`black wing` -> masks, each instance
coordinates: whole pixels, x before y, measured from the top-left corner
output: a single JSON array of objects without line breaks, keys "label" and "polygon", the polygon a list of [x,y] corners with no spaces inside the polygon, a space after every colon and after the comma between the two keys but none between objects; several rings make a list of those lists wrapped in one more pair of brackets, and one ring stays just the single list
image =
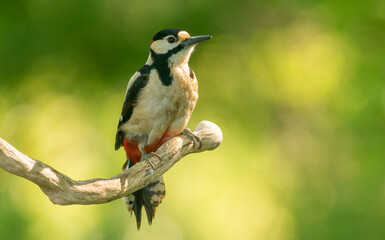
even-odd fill
[{"label": "black wing", "polygon": [[140,92],[147,84],[148,82],[150,67],[146,65],[144,65],[139,71],[140,75],[135,79],[133,83],[128,90],[125,97],[124,104],[123,104],[121,116],[119,120],[117,133],[116,134],[115,146],[115,150],[118,150],[123,144],[123,142],[124,132],[120,130],[119,129],[122,125],[126,123],[131,117]]}]

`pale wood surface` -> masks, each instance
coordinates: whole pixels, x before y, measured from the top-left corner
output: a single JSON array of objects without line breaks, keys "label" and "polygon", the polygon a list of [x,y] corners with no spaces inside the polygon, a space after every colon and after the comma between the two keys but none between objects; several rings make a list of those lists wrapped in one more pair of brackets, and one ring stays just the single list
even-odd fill
[{"label": "pale wood surface", "polygon": [[167,171],[178,161],[187,154],[216,149],[222,143],[222,133],[220,128],[212,122],[206,121],[202,121],[196,127],[192,133],[201,139],[201,144],[198,140],[194,142],[192,137],[185,132],[178,136],[172,138],[159,148],[156,153],[159,157],[153,155],[149,157],[152,165],[147,161],[140,162],[132,167],[128,170],[108,179],[102,179],[98,178],[80,181],[76,181],[42,162],[31,158],[21,152],[0,137],[0,167],[8,172],[29,180],[38,185],[54,204],[66,205],[77,204],[99,204],[108,202],[122,197],[144,187]]}]

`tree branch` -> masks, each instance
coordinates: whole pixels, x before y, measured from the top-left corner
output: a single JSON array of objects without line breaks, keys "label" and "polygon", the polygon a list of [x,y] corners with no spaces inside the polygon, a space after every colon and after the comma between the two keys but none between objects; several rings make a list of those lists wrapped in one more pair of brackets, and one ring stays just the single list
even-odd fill
[{"label": "tree branch", "polygon": [[194,143],[193,138],[185,132],[178,136],[174,137],[169,140],[158,149],[156,153],[160,158],[153,154],[149,158],[152,164],[148,161],[144,161],[136,164],[128,170],[108,179],[92,179],[80,181],[75,181],[51,167],[22,153],[0,137],[0,167],[8,172],[29,180],[38,185],[54,204],[66,205],[77,204],[99,204],[108,202],[122,197],[141,189],[166,172],[178,161],[187,154],[216,149],[222,142],[222,132],[218,126],[208,121],[202,121],[195,128],[193,134],[201,139],[201,144],[198,142]]}]

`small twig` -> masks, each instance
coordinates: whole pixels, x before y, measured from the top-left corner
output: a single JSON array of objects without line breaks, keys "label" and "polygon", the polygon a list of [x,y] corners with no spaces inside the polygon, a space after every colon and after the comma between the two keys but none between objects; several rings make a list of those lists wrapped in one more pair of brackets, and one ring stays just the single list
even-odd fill
[{"label": "small twig", "polygon": [[184,134],[174,137],[169,140],[158,149],[156,153],[160,158],[154,155],[150,156],[151,166],[147,160],[136,164],[128,170],[108,179],[92,179],[80,181],[75,181],[46,164],[40,161],[33,159],[22,153],[0,137],[0,167],[8,172],[29,180],[38,185],[54,204],[66,205],[77,204],[99,204],[109,202],[127,195],[147,185],[170,169],[174,164],[186,155],[192,153],[200,152],[217,148],[222,143],[222,133],[219,127],[213,123],[206,121],[202,121],[195,128],[193,134],[200,138],[202,143],[201,147],[195,146],[192,139]]}]

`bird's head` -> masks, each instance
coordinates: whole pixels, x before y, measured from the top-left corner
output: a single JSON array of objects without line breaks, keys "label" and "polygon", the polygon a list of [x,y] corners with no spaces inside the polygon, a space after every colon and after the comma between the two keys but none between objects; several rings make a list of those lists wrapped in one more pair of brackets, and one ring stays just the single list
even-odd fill
[{"label": "bird's head", "polygon": [[198,43],[205,41],[212,38],[210,35],[199,36],[195,36],[191,37],[186,31],[179,29],[173,28],[165,29],[155,34],[151,42],[150,46],[151,58],[155,61],[168,61],[170,64],[175,65],[182,63],[187,63],[194,48]]}]

